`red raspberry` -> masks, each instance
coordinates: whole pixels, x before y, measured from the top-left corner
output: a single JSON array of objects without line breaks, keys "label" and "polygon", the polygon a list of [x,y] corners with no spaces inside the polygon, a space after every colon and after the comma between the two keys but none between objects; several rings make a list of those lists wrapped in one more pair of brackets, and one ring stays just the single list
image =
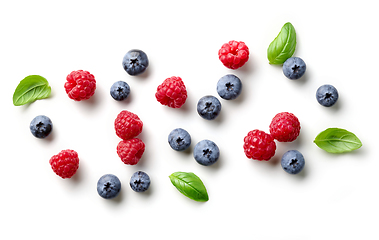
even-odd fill
[{"label": "red raspberry", "polygon": [[243,144],[244,151],[247,157],[253,159],[261,161],[261,160],[265,160],[267,161],[273,157],[275,153],[276,149],[276,145],[274,139],[271,135],[259,130],[252,130],[254,131],[250,131],[244,139],[244,146]]},{"label": "red raspberry", "polygon": [[63,150],[59,153],[56,155],[52,156],[49,162],[53,170],[56,174],[64,179],[67,178],[71,178],[76,172],[79,166],[79,160],[78,155],[76,151],[67,149],[68,150]]},{"label": "red raspberry", "polygon": [[271,123],[269,127],[270,132],[273,137],[280,142],[290,142],[295,140],[298,136],[300,132],[300,123],[298,119],[294,114],[286,112],[281,112],[283,113],[279,113],[273,118]]},{"label": "red raspberry", "polygon": [[223,44],[221,48],[218,53],[220,61],[222,62],[225,67],[232,69],[237,69],[241,67],[248,61],[249,57],[249,50],[245,43],[241,41],[236,41],[232,40],[227,43]]},{"label": "red raspberry", "polygon": [[184,83],[180,77],[174,77],[173,75],[173,77],[165,79],[163,83],[157,87],[157,91],[155,95],[157,100],[163,105],[165,105],[174,108],[180,108],[185,102],[187,98],[187,92]]},{"label": "red raspberry", "polygon": [[77,71],[72,71],[66,78],[67,81],[64,85],[66,92],[68,95],[68,97],[76,101],[79,101],[88,99],[94,94],[96,87],[96,81],[93,75],[88,72],[88,71],[79,70]]},{"label": "red raspberry", "polygon": [[137,138],[133,138],[133,139],[124,140],[120,141],[117,147],[117,153],[118,155],[124,163],[130,165],[134,165],[138,163],[144,152],[145,148],[145,144],[141,140]]},{"label": "red raspberry", "polygon": [[137,115],[133,113],[126,110],[122,110],[118,115],[115,120],[114,124],[116,133],[117,136],[124,140],[130,139],[135,137],[139,135],[142,131],[143,125],[143,123]]}]

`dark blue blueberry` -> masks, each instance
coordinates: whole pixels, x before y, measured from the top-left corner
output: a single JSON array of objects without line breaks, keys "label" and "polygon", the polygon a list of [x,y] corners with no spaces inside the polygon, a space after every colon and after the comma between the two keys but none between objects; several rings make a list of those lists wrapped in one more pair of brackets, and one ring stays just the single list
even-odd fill
[{"label": "dark blue blueberry", "polygon": [[143,192],[147,190],[149,188],[150,184],[150,177],[145,172],[141,171],[136,171],[132,176],[130,180],[130,185],[133,190],[137,192]]},{"label": "dark blue blueberry", "polygon": [[52,122],[48,117],[43,115],[39,115],[32,120],[30,124],[30,130],[33,135],[38,138],[46,138],[51,132],[53,127]]},{"label": "dark blue blueberry", "polygon": [[227,100],[231,100],[236,98],[240,95],[242,88],[242,83],[240,79],[236,76],[232,74],[228,74],[219,79],[218,83],[217,84],[217,91],[220,97]]},{"label": "dark blue blueberry", "polygon": [[301,78],[304,74],[306,70],[306,65],[304,61],[300,58],[296,57],[291,57],[286,60],[283,65],[283,72],[286,77],[292,80],[295,80]]},{"label": "dark blue blueberry", "polygon": [[205,139],[197,143],[194,148],[193,155],[196,161],[200,164],[205,166],[209,166],[213,164],[218,160],[220,153],[218,146],[212,141],[208,140]]},{"label": "dark blue blueberry", "polygon": [[134,49],[127,52],[124,57],[123,60],[122,64],[125,71],[130,75],[134,76],[142,73],[145,71],[149,64],[148,58],[146,54],[142,51],[140,50]]},{"label": "dark blue blueberry", "polygon": [[319,87],[316,93],[316,96],[317,100],[322,106],[329,107],[333,105],[337,102],[338,98],[338,93],[337,89],[333,86],[328,84],[326,84]]},{"label": "dark blue blueberry", "polygon": [[181,128],[177,128],[173,130],[172,130],[169,135],[168,138],[168,142],[172,149],[176,150],[177,151],[181,151],[185,150],[190,146],[191,142],[191,137],[189,133],[185,130]]},{"label": "dark blue blueberry", "polygon": [[298,151],[296,150],[290,150],[283,154],[281,161],[281,165],[285,172],[292,174],[296,174],[300,172],[304,168],[305,162],[303,155]]},{"label": "dark blue blueberry", "polygon": [[110,89],[110,93],[113,98],[118,101],[121,101],[125,99],[129,96],[130,92],[130,88],[128,84],[126,82],[122,81],[117,81],[112,85]]},{"label": "dark blue blueberry", "polygon": [[98,180],[97,185],[97,190],[99,195],[104,198],[107,199],[115,198],[119,193],[121,189],[121,183],[120,181],[115,175],[111,174],[105,174]]},{"label": "dark blue blueberry", "polygon": [[219,100],[216,97],[208,95],[203,97],[198,101],[197,107],[197,111],[199,115],[203,118],[208,120],[212,120],[216,118],[219,114],[221,110],[221,104]]}]

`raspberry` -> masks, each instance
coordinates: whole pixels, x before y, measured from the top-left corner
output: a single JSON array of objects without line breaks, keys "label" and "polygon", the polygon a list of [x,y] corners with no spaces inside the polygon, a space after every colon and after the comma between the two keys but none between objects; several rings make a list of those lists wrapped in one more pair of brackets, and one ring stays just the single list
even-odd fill
[{"label": "raspberry", "polygon": [[220,61],[222,62],[225,67],[232,69],[237,69],[241,67],[248,61],[249,57],[249,50],[245,43],[241,41],[236,41],[232,40],[227,43],[223,44],[221,48],[218,53]]},{"label": "raspberry", "polygon": [[163,83],[157,87],[157,91],[155,95],[158,102],[159,102],[163,105],[174,108],[180,108],[185,102],[187,98],[187,93],[186,88],[181,78],[179,77],[174,77],[173,75],[173,77],[165,79]]},{"label": "raspberry", "polygon": [[281,112],[283,113],[279,113],[273,118],[271,123],[269,127],[270,132],[273,137],[280,142],[291,142],[295,140],[298,136],[300,132],[300,123],[298,119],[294,114],[286,112]]},{"label": "raspberry", "polygon": [[259,130],[255,129],[257,130],[250,131],[244,139],[244,146],[243,144],[244,151],[247,157],[253,159],[261,161],[261,160],[265,160],[267,161],[273,157],[275,153],[276,149],[276,145],[274,139],[271,135],[264,132],[264,131]]},{"label": "raspberry", "polygon": [[141,140],[137,138],[133,138],[133,139],[124,140],[120,141],[117,147],[117,153],[118,155],[124,163],[130,165],[134,165],[138,163],[144,152],[145,148],[145,144]]},{"label": "raspberry", "polygon": [[142,131],[143,125],[143,123],[137,115],[133,113],[126,110],[122,110],[118,115],[115,120],[114,124],[116,133],[117,136],[124,140],[130,139],[135,137],[139,135]]},{"label": "raspberry", "polygon": [[56,155],[52,156],[49,162],[53,170],[56,174],[64,179],[67,178],[71,178],[76,172],[79,166],[79,160],[78,155],[76,151],[67,149],[68,150],[63,150],[59,153]]},{"label": "raspberry", "polygon": [[96,87],[96,81],[93,75],[88,72],[88,71],[79,70],[77,71],[72,71],[66,78],[67,81],[64,85],[66,92],[68,95],[68,97],[76,101],[79,101],[88,99],[94,94]]}]

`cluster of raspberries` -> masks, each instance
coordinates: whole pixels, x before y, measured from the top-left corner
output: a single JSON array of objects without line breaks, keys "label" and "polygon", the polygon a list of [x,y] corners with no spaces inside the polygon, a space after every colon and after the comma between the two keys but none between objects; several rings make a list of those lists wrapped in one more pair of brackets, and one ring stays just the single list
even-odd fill
[{"label": "cluster of raspberries", "polygon": [[281,142],[291,142],[295,140],[298,136],[300,132],[300,123],[298,119],[294,114],[287,112],[282,112],[275,115],[270,124],[269,127],[270,134],[266,133],[263,131],[257,129],[250,131],[244,139],[244,144],[243,146],[245,154],[248,158],[261,161],[263,160],[267,161],[271,159],[275,154],[276,148],[276,144],[274,140]]},{"label": "cluster of raspberries", "polygon": [[134,165],[138,163],[142,156],[145,150],[145,145],[141,139],[136,138],[142,131],[143,127],[143,123],[137,115],[133,113],[126,110],[122,110],[117,116],[115,120],[114,124],[116,135],[122,139],[117,146],[117,154],[121,159],[123,163],[130,165]]}]

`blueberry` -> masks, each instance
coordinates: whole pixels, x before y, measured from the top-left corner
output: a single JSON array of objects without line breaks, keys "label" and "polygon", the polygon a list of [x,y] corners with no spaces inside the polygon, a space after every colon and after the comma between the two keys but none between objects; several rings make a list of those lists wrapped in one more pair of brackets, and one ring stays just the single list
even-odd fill
[{"label": "blueberry", "polygon": [[189,133],[185,130],[181,128],[177,128],[173,130],[172,130],[169,135],[168,138],[168,142],[172,149],[176,150],[177,151],[181,151],[185,150],[190,146],[191,142],[191,137]]},{"label": "blueberry", "polygon": [[281,161],[281,165],[285,172],[292,174],[296,174],[300,172],[304,168],[305,162],[303,155],[298,151],[296,150],[290,150],[283,154]]},{"label": "blueberry", "polygon": [[51,132],[53,127],[52,122],[49,117],[42,115],[38,115],[40,116],[37,116],[31,121],[30,126],[30,130],[33,135],[38,138],[46,138]]},{"label": "blueberry", "polygon": [[113,98],[118,101],[121,101],[125,99],[129,96],[130,91],[130,87],[129,86],[126,82],[122,81],[117,81],[112,85],[110,89],[110,93]]},{"label": "blueberry", "polygon": [[212,120],[216,118],[219,114],[221,110],[221,104],[219,100],[216,97],[208,95],[203,97],[198,101],[197,107],[197,111],[199,115],[203,118],[208,120]]},{"label": "blueberry", "polygon": [[136,171],[131,177],[130,181],[130,185],[133,190],[137,192],[143,192],[147,190],[149,188],[150,184],[150,177],[145,172],[141,171]]},{"label": "blueberry", "polygon": [[115,198],[119,193],[121,189],[121,183],[120,181],[115,175],[111,174],[105,174],[98,180],[97,185],[97,190],[99,195],[104,198],[107,199]]},{"label": "blueberry", "polygon": [[304,74],[306,70],[306,65],[304,61],[300,58],[296,57],[291,57],[286,60],[283,65],[283,72],[286,77],[292,80],[295,80],[301,78]]},{"label": "blueberry", "polygon": [[213,164],[218,160],[220,152],[218,146],[212,141],[206,139],[197,143],[194,148],[193,155],[196,161],[200,164],[205,166],[209,166]]},{"label": "blueberry", "polygon": [[338,99],[338,93],[337,89],[333,86],[328,84],[326,84],[321,86],[317,89],[316,96],[317,100],[322,106],[329,107],[335,104]]},{"label": "blueberry", "polygon": [[240,79],[236,76],[232,74],[228,74],[219,79],[219,80],[217,84],[217,91],[220,97],[227,100],[231,100],[236,98],[240,95],[242,88],[242,83]]},{"label": "blueberry", "polygon": [[142,73],[145,71],[149,64],[148,58],[146,54],[142,51],[140,50],[135,49],[128,51],[125,55],[122,63],[123,67],[128,74],[134,76]]}]

